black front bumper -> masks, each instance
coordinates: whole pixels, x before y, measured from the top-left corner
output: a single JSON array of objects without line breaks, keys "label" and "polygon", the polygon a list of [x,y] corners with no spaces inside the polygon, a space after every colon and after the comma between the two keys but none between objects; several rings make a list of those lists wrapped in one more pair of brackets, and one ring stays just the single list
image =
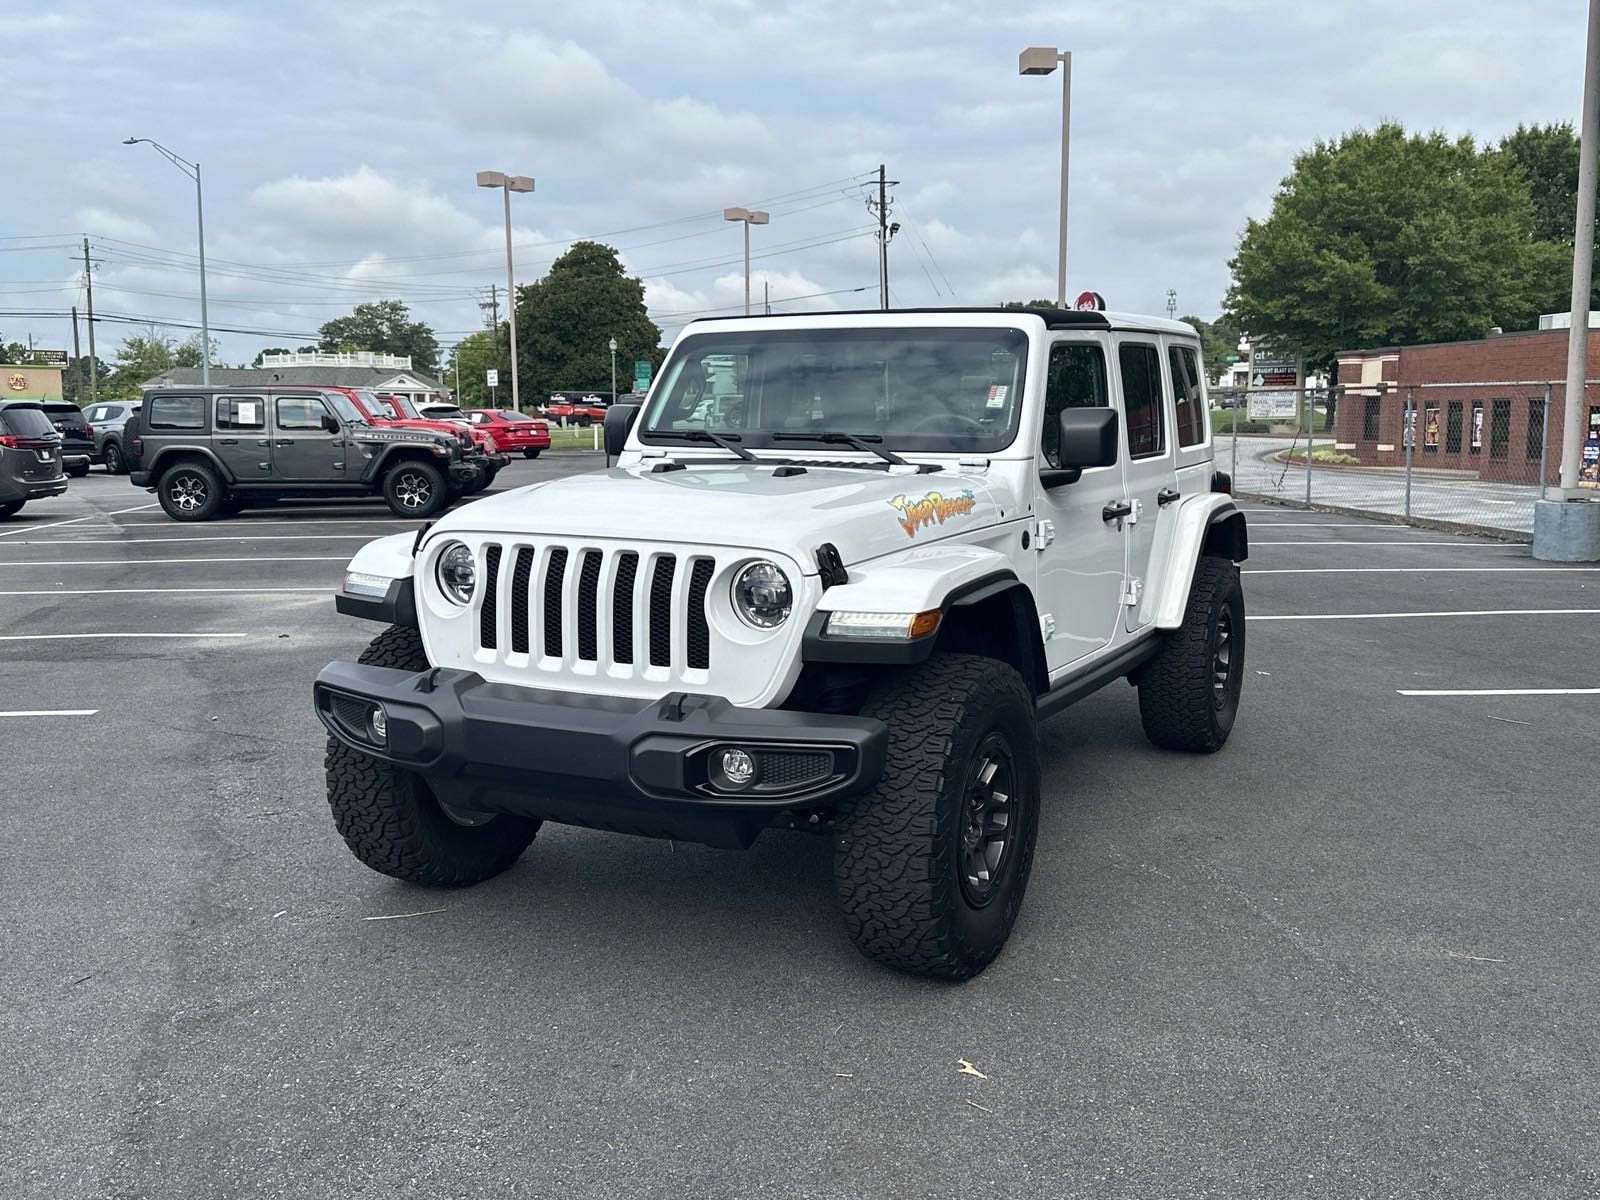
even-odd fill
[{"label": "black front bumper", "polygon": [[[313,689],[317,714],[334,737],[352,747],[415,772],[451,807],[516,814],[595,828],[728,846],[748,845],[761,830],[873,787],[884,770],[888,729],[877,719],[734,707],[721,697],[678,693],[647,702],[488,683],[475,673],[452,669],[411,672],[335,661],[320,673]],[[743,789],[720,788],[712,782],[714,754],[737,746],[756,762],[757,776]],[[369,715],[380,704],[386,714],[386,738],[377,738]]]}]

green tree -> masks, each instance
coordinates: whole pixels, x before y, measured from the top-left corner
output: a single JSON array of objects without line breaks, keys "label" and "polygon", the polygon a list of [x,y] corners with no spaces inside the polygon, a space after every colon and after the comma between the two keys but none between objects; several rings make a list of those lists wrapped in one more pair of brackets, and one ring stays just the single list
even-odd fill
[{"label": "green tree", "polygon": [[1439,132],[1412,136],[1391,122],[1371,131],[1357,130],[1300,154],[1278,190],[1268,219],[1248,222],[1231,266],[1233,279],[1225,305],[1227,319],[1280,347],[1300,351],[1312,366],[1328,366],[1339,349],[1481,337],[1491,326],[1530,327],[1539,308],[1540,274],[1550,269],[1550,256],[1531,235],[1533,212],[1527,183],[1505,155],[1478,149],[1469,136],[1452,141]]},{"label": "green tree", "polygon": [[327,351],[351,350],[380,352],[410,356],[415,370],[432,374],[436,369],[438,358],[438,344],[432,328],[420,321],[412,320],[407,306],[399,300],[381,300],[356,305],[350,315],[332,319],[319,327],[320,348]]},{"label": "green tree", "polygon": [[648,317],[641,280],[626,276],[613,248],[597,243],[580,240],[554,262],[543,280],[518,288],[517,319],[520,384],[524,406],[532,407],[554,390],[585,389],[608,393],[611,385],[611,360],[608,339],[616,339],[617,386],[619,394],[631,390],[634,360],[650,360],[654,372],[664,356],[659,328]]},{"label": "green tree", "polygon": [[[254,368],[261,367],[265,354],[292,353],[288,348],[282,347],[268,347],[258,352],[253,359],[250,365]],[[314,346],[309,349],[315,349]]]},{"label": "green tree", "polygon": [[1241,330],[1224,315],[1213,321],[1209,321],[1190,315],[1178,319],[1195,327],[1200,336],[1203,358],[1209,381],[1214,384],[1229,367],[1228,355],[1236,354]]},{"label": "green tree", "polygon": [[[1498,148],[1526,181],[1532,203],[1532,235],[1539,244],[1536,252],[1540,257],[1535,295],[1536,306],[1540,312],[1567,311],[1570,304],[1571,262],[1579,167],[1579,140],[1570,123],[1554,123],[1540,126],[1521,126],[1500,141]],[[1600,309],[1600,278],[1595,279],[1591,292],[1590,309]]]},{"label": "green tree", "polygon": [[[172,353],[173,365],[180,368],[198,368],[201,364],[201,335],[196,333],[173,347]],[[218,343],[212,338],[211,345],[210,362],[216,366],[218,359]]]},{"label": "green tree", "polygon": [[106,394],[102,390],[112,373],[112,368],[97,357],[92,360],[87,356],[70,358],[67,366],[63,371],[63,397],[80,405],[87,404],[90,396],[89,381],[89,372],[91,360],[95,368],[97,384],[96,397]]},{"label": "green tree", "polygon": [[1000,306],[1006,309],[1055,308],[1057,303],[1052,299],[1042,299],[1027,301],[1009,301]]},{"label": "green tree", "polygon": [[[467,335],[453,347],[442,371],[442,383],[456,390],[459,368],[459,389],[456,395],[457,403],[464,407],[488,407],[491,401],[491,394],[486,382],[486,371],[493,368],[500,372],[500,383],[493,396],[494,404],[508,409],[511,403],[508,349],[504,338],[498,335],[498,330],[485,329]],[[524,408],[532,408],[542,396],[523,396]]]},{"label": "green tree", "polygon": [[177,344],[173,338],[152,327],[144,333],[129,335],[117,349],[113,368],[108,379],[103,377],[99,391],[100,398],[123,399],[136,399],[147,381],[174,368]]}]

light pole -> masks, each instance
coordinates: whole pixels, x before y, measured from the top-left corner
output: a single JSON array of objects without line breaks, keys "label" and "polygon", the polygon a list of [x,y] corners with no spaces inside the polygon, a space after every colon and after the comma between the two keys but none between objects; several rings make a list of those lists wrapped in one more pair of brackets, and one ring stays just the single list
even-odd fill
[{"label": "light pole", "polygon": [[1021,52],[1019,59],[1019,75],[1049,75],[1060,63],[1063,73],[1061,141],[1060,222],[1058,261],[1058,306],[1066,307],[1066,272],[1071,74],[1071,51],[1062,52],[1053,47],[1031,47]]},{"label": "light pole", "polygon": [[496,171],[480,171],[475,174],[478,187],[502,189],[504,198],[504,217],[506,252],[508,316],[511,384],[513,408],[520,411],[520,401],[517,356],[517,336],[515,322],[516,297],[514,283],[510,197],[511,192],[530,193],[535,189],[535,180],[531,177],[509,175]]},{"label": "light pole", "polygon": [[744,312],[748,316],[750,312],[750,224],[768,224],[770,219],[769,213],[762,210],[751,210],[741,207],[730,207],[724,209],[724,220],[743,222],[744,230]]},{"label": "light pole", "polygon": [[200,360],[203,387],[210,384],[210,354],[203,224],[203,199],[200,164],[190,162],[151,139],[129,137],[124,140],[124,144],[131,145],[142,143],[148,144],[195,181],[196,189],[201,321],[201,349]]},{"label": "light pole", "polygon": [[611,358],[611,403],[616,404],[616,353],[619,345],[616,340],[613,336],[608,342]]}]

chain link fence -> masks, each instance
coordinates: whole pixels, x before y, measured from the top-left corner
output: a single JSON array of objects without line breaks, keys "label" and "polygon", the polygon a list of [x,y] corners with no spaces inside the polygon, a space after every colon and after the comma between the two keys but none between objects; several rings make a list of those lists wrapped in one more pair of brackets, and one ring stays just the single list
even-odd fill
[{"label": "chain link fence", "polygon": [[[1540,482],[1556,483],[1559,463],[1562,383],[1558,381],[1466,382],[1412,385],[1376,384],[1287,392],[1281,389],[1212,389],[1213,423],[1218,466],[1231,471],[1236,493],[1260,499],[1359,512],[1410,523],[1482,531],[1516,540],[1530,539]],[[1593,392],[1584,419],[1585,433],[1600,433],[1600,400]]]}]

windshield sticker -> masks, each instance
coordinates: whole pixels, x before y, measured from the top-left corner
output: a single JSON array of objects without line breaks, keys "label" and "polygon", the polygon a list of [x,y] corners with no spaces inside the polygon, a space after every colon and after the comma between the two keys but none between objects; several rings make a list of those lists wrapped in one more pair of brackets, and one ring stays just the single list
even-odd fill
[{"label": "windshield sticker", "polygon": [[900,513],[899,523],[909,537],[914,537],[919,528],[936,522],[940,524],[953,517],[969,515],[975,507],[975,496],[969,488],[956,495],[946,496],[936,491],[931,491],[921,498],[911,499],[902,494],[887,502]]},{"label": "windshield sticker", "polygon": [[989,388],[986,403],[986,409],[999,409],[1005,407],[1009,389],[1007,384],[995,384]]}]

